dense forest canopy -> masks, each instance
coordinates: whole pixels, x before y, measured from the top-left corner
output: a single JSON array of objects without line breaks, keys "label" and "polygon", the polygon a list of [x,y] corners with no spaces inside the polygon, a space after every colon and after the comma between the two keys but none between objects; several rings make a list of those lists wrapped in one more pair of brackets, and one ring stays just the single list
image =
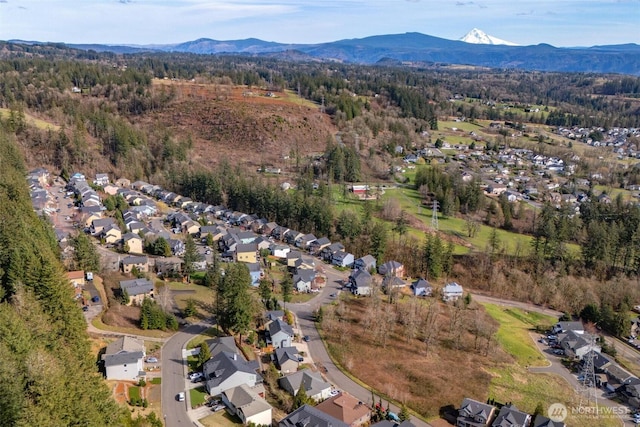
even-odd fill
[{"label": "dense forest canopy", "polygon": [[127,425],[127,416],[110,397],[109,391],[98,374],[90,352],[85,320],[79,307],[72,297],[72,289],[65,277],[60,263],[57,243],[50,224],[34,214],[28,192],[21,155],[11,137],[0,130],[0,157],[2,164],[0,171],[0,361],[0,424],[8,426],[116,426]]}]

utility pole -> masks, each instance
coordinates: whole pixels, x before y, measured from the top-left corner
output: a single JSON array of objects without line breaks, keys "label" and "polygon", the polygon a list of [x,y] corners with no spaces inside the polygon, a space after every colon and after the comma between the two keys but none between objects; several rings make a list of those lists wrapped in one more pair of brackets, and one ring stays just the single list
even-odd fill
[{"label": "utility pole", "polygon": [[431,225],[433,229],[437,231],[439,230],[438,217],[437,211],[438,209],[438,203],[436,199],[433,200],[433,201]]}]

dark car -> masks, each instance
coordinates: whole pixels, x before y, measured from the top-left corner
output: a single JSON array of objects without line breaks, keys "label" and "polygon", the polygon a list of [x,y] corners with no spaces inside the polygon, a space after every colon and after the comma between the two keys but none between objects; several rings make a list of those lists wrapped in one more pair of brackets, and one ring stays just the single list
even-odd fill
[{"label": "dark car", "polygon": [[85,306],[82,307],[82,309],[85,313],[86,312],[89,310],[89,307],[85,305]]},{"label": "dark car", "polygon": [[310,341],[310,337],[307,335],[306,334],[303,338],[303,339],[305,342],[309,342]]},{"label": "dark car", "polygon": [[98,303],[100,301],[100,297],[98,296],[93,296],[91,299],[92,302],[94,303]]}]

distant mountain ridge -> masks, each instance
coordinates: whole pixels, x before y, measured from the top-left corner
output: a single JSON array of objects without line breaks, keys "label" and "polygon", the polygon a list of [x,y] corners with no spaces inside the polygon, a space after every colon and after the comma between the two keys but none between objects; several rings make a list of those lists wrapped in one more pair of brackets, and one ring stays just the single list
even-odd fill
[{"label": "distant mountain ridge", "polygon": [[[585,47],[559,48],[546,44],[515,46],[496,44],[480,44],[440,38],[415,32],[401,34],[381,35],[316,44],[287,44],[265,41],[254,38],[224,41],[205,38],[176,44],[158,45],[129,45],[67,44],[67,46],[85,50],[108,51],[123,54],[142,52],[185,52],[197,54],[228,54],[263,55],[290,60],[336,61],[349,63],[374,64],[382,61],[388,64],[393,62],[417,65],[423,63],[456,64],[494,68],[505,68],[538,71],[613,73],[640,75],[640,45],[632,44]],[[21,42],[33,44],[42,42]]]}]

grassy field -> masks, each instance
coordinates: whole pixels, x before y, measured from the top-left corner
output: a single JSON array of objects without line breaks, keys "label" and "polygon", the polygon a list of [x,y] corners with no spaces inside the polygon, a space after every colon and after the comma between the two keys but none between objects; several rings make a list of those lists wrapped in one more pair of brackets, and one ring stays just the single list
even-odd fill
[{"label": "grassy field", "polygon": [[[542,404],[543,408],[547,408],[553,403],[559,402],[568,406],[577,403],[577,395],[564,379],[558,376],[550,374],[533,374],[527,371],[527,366],[544,366],[548,364],[547,360],[539,351],[529,333],[536,326],[550,326],[555,322],[555,318],[513,308],[505,308],[490,304],[484,304],[485,310],[500,324],[497,334],[497,339],[502,348],[514,357],[517,363],[503,364],[499,367],[491,369],[492,377],[489,389],[489,396],[500,402],[513,402],[519,409],[532,413],[538,404]],[[570,414],[566,422],[569,426],[599,427],[620,426],[619,420],[614,418],[602,419],[592,419],[585,417],[578,417]]]},{"label": "grassy field", "polygon": [[203,386],[201,386],[194,389],[189,389],[190,396],[190,400],[192,408],[196,408],[203,404],[208,396],[208,394],[205,390]]},{"label": "grassy field", "polygon": [[130,401],[136,401],[140,399],[141,398],[140,391],[140,387],[136,386],[130,386],[128,390]]},{"label": "grassy field", "polygon": [[318,108],[318,105],[317,105],[311,101],[304,98],[299,97],[296,92],[290,90],[286,90],[282,93],[279,93],[279,95],[283,95],[282,98],[289,102],[306,107],[313,108]]},{"label": "grassy field", "polygon": [[186,307],[189,299],[195,300],[197,313],[195,317],[201,319],[210,317],[212,312],[212,305],[214,301],[214,296],[213,292],[210,288],[200,285],[194,283],[188,284],[177,282],[170,282],[167,284],[173,293],[174,299],[181,311]]},{"label": "grassy field", "polygon": [[[25,113],[25,119],[28,124],[37,128],[47,130],[45,129],[50,129],[57,132],[60,128],[60,126],[56,125],[40,119],[38,119],[30,115]],[[10,110],[6,108],[0,108],[0,117],[8,117],[10,113]]]},{"label": "grassy field", "polygon": [[119,327],[117,326],[107,325],[103,323],[99,316],[91,321],[92,325],[97,328],[101,330],[107,331],[111,331],[124,333],[132,335],[137,335],[149,337],[154,338],[167,338],[174,334],[171,332],[167,332],[159,330],[145,330],[133,328]]},{"label": "grassy field", "polygon": [[186,348],[188,349],[192,349],[196,347],[201,346],[199,345],[207,340],[220,336],[216,327],[212,327],[207,329],[201,334],[189,341]]},{"label": "grassy field", "polygon": [[518,362],[521,366],[544,366],[548,365],[548,361],[538,350],[533,342],[529,332],[537,326],[549,327],[554,324],[557,319],[532,312],[527,312],[514,308],[505,308],[491,304],[483,304],[488,314],[500,324],[497,334],[497,340],[508,353],[515,357]]}]

